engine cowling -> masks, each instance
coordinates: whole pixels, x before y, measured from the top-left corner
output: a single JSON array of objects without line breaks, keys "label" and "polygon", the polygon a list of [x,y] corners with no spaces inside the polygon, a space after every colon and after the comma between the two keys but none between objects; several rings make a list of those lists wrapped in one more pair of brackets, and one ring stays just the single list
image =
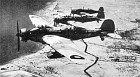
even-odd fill
[{"label": "engine cowling", "polygon": [[25,28],[21,28],[20,31],[22,33],[26,32],[28,30]]}]

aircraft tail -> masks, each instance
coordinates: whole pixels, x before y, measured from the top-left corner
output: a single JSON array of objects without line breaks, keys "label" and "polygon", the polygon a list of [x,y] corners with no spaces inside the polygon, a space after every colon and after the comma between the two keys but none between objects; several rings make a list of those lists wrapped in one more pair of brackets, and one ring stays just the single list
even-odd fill
[{"label": "aircraft tail", "polygon": [[100,28],[101,30],[101,32],[114,33],[115,27],[114,21],[110,19],[106,19],[102,24]]},{"label": "aircraft tail", "polygon": [[104,12],[104,8],[102,7],[100,7],[98,11],[100,12]]},{"label": "aircraft tail", "polygon": [[109,19],[108,19],[106,20],[105,20],[102,24],[100,28],[101,32],[100,30],[101,33],[100,37],[102,41],[104,40],[104,36],[107,36],[115,39],[119,39],[123,38],[119,35],[114,33],[115,29],[115,25],[113,20]]},{"label": "aircraft tail", "polygon": [[100,7],[98,11],[97,17],[100,18],[105,18],[104,9],[103,7]]},{"label": "aircraft tail", "polygon": [[100,28],[100,33],[101,33],[100,37],[102,41],[104,40],[104,36],[107,36],[108,33],[114,33],[115,27],[114,21],[110,19],[106,19],[102,24]]}]

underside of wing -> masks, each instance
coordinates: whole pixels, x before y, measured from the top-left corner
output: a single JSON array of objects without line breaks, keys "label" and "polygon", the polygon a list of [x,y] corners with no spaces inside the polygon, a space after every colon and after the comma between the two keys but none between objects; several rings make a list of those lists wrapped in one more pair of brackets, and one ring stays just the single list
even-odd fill
[{"label": "underside of wing", "polygon": [[78,46],[77,46],[70,40],[62,37],[51,35],[53,36],[49,35],[47,35],[43,37],[43,40],[47,43],[51,45],[49,46],[51,46],[58,52],[66,57],[71,61],[74,63],[78,64],[82,64],[91,63],[94,61],[95,61],[96,58],[93,56],[91,58],[91,55],[89,55],[81,51],[79,51]]},{"label": "underside of wing", "polygon": [[47,20],[51,20],[46,17],[42,17],[37,15],[29,15],[29,17],[33,25],[36,27],[46,26],[53,27],[52,22],[50,22]]}]

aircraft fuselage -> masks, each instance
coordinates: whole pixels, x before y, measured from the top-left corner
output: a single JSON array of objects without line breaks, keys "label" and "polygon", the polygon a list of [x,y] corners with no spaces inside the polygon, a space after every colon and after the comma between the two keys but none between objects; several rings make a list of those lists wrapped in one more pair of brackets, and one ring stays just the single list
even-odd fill
[{"label": "aircraft fuselage", "polygon": [[69,39],[74,40],[82,39],[92,37],[98,36],[102,36],[101,30],[96,31],[94,30],[87,30],[83,28],[77,27],[72,28],[74,29],[67,29],[67,28],[63,30],[53,30],[50,28],[39,28],[35,30],[31,31],[30,30],[23,33],[20,33],[19,36],[22,37],[22,41],[24,41],[31,40],[36,42],[40,42],[44,43],[42,39],[43,36],[48,35],[55,35]]},{"label": "aircraft fuselage", "polygon": [[99,18],[91,16],[83,16],[81,17],[70,17],[56,18],[54,21],[54,23],[55,25],[60,23],[68,25],[71,25],[67,22],[69,21],[73,21],[85,23],[86,22],[96,21],[99,22],[101,20]]},{"label": "aircraft fuselage", "polygon": [[83,12],[91,14],[97,13],[100,12],[95,10],[89,9],[75,9],[77,10],[72,10],[71,12],[72,14],[76,14],[81,15],[81,12]]}]

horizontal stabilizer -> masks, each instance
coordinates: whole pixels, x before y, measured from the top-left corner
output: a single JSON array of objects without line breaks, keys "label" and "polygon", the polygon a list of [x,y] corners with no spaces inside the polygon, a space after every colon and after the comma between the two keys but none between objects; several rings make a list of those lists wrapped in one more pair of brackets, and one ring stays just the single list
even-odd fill
[{"label": "horizontal stabilizer", "polygon": [[119,39],[123,38],[119,35],[114,33],[108,33],[107,35],[110,37],[118,39]]}]

